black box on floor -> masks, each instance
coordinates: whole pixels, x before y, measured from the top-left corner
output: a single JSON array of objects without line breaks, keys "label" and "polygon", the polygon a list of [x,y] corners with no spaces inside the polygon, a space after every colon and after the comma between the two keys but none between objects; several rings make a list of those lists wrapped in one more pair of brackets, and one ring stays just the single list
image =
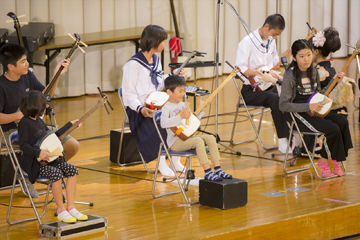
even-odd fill
[{"label": "black box on floor", "polygon": [[[131,132],[129,128],[125,128],[124,133],[121,151],[120,158],[120,164],[123,165],[129,165],[142,163],[142,161],[135,141]],[[121,135],[121,129],[110,130],[110,161],[114,163],[117,163],[117,159],[119,150],[120,139]]]},{"label": "black box on floor", "polygon": [[[38,48],[46,43],[54,37],[55,33],[55,27],[54,23],[48,22],[29,22],[28,25],[21,26],[20,30],[24,43],[26,49],[31,53],[35,52]],[[7,36],[7,41],[13,43],[18,43],[18,40],[16,31]]]},{"label": "black box on floor", "polygon": [[[14,168],[11,161],[9,154],[8,155],[7,151],[1,151],[0,160],[0,187],[3,187],[12,186],[14,174]],[[18,159],[18,161],[20,161],[21,155],[21,153],[17,153],[16,155]]]},{"label": "black box on floor", "polygon": [[217,181],[219,182],[204,180],[200,180],[199,185],[199,203],[206,206],[222,209],[227,209],[239,207],[247,205],[248,185],[245,180],[232,178],[234,179],[223,179],[223,181]]}]

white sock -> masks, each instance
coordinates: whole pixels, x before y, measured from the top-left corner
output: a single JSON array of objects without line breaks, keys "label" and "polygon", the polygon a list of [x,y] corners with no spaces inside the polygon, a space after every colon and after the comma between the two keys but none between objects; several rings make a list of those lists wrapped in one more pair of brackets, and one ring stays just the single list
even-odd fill
[{"label": "white sock", "polygon": [[[278,138],[278,150],[282,153],[286,153],[287,145],[288,143],[288,139],[286,138]],[[290,153],[291,155],[292,151],[290,147],[289,147],[288,153]]]},{"label": "white sock", "polygon": [[185,167],[181,164],[180,159],[181,161],[181,157],[179,156],[173,156],[172,159],[173,163],[175,167],[176,171],[181,172],[185,172]]},{"label": "white sock", "polygon": [[88,218],[87,216],[78,211],[77,210],[74,206],[72,209],[68,210],[69,214],[76,218],[76,219],[81,220],[87,220]]},{"label": "white sock", "polygon": [[72,218],[73,218],[73,216],[69,214],[69,212],[65,210],[60,213],[58,213],[58,218],[59,218],[63,221],[67,221]]},{"label": "white sock", "polygon": [[161,156],[159,160],[157,160],[161,162],[159,162],[159,166],[158,168],[160,172],[163,176],[171,176],[169,177],[175,176],[175,174],[170,168],[167,164],[166,161],[165,156]]}]

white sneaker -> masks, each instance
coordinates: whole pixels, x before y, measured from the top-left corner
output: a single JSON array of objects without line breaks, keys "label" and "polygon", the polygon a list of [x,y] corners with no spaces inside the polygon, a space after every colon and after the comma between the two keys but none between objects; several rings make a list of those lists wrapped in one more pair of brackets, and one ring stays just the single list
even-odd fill
[{"label": "white sneaker", "polygon": [[61,213],[59,213],[57,217],[58,219],[59,220],[66,223],[75,223],[77,221],[76,218],[69,214],[70,213],[66,210],[62,211]]}]

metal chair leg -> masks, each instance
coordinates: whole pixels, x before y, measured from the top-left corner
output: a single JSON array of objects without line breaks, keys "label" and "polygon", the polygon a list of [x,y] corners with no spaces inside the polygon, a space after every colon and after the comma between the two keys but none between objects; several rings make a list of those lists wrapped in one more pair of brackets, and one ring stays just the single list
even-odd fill
[{"label": "metal chair leg", "polygon": [[[338,176],[336,175],[329,177],[322,177],[319,173],[315,165],[314,160],[316,144],[316,139],[322,134],[320,133],[301,133],[301,132],[298,126],[295,122],[295,118],[293,116],[291,112],[290,114],[292,118],[292,121],[290,129],[290,135],[287,148],[283,167],[284,173],[288,174],[291,173],[297,172],[309,169],[312,165],[316,174],[321,180],[324,180],[334,178]],[[302,143],[305,149],[307,154],[310,161],[310,163],[307,167],[294,169],[294,170],[287,171],[286,166],[288,158],[288,152],[290,145],[291,140],[290,136],[291,137],[293,133],[294,125],[300,137]],[[303,134],[315,136],[313,137],[315,138],[312,152],[310,152],[303,138]],[[342,161],[342,165],[344,169],[344,174],[342,175],[346,175],[346,167],[344,163]]]},{"label": "metal chair leg", "polygon": [[[18,181],[23,181],[23,184],[27,192],[30,193],[29,190],[25,182],[25,179],[22,173],[18,168],[15,172],[13,182],[8,209],[7,215],[7,219],[6,219],[9,225],[13,225],[19,223],[35,220],[39,220],[38,221],[40,225],[42,224],[41,219],[44,215],[46,211],[48,203],[48,197],[49,197],[51,181],[50,181],[48,185],[46,194],[42,213],[40,215],[37,211],[35,203],[32,198],[30,194],[28,194],[31,204],[32,207],[36,216],[31,218],[23,219],[12,222],[10,220],[11,209],[13,200],[15,187],[16,181],[18,178]],[[21,178],[16,177],[19,171],[21,175]]]},{"label": "metal chair leg", "polygon": [[[288,159],[289,152],[288,154],[288,152],[290,147],[291,141],[291,137],[293,133],[294,122],[291,123],[289,138],[284,161],[283,168],[284,173],[288,174],[291,173],[297,172],[309,169],[313,164],[313,160],[311,159],[310,158],[310,163],[307,167],[294,169],[294,170],[287,171],[287,164],[288,160],[292,160],[294,158]],[[296,156],[293,157],[296,159]],[[301,139],[303,139],[302,137],[301,135]],[[299,134],[300,136],[300,133]]]},{"label": "metal chair leg", "polygon": [[[121,86],[118,91],[119,98],[122,106],[123,108],[124,113],[124,117],[122,125],[122,130],[120,140],[119,149],[118,153],[117,160],[118,165],[123,166],[130,165],[132,164],[125,164],[127,165],[121,164],[120,163],[120,156],[122,148],[123,139],[124,133],[125,123],[128,118],[125,107],[122,97],[121,88]],[[149,170],[149,167],[148,169],[147,164],[143,158],[142,154],[139,152],[140,157],[144,166],[144,167],[148,173],[153,173],[156,171],[154,170]],[[133,163],[136,164],[138,163]]]},{"label": "metal chair leg", "polygon": [[[260,144],[263,149],[267,151],[270,150],[277,149],[277,147],[273,147],[269,148],[265,147],[261,139],[259,133],[260,135],[261,126],[264,113],[265,112],[264,107],[261,107],[261,111],[259,113],[251,114],[247,106],[241,93],[241,90],[238,85],[235,78],[233,78],[235,85],[237,88],[239,95],[238,101],[236,106],[236,110],[234,120],[232,131],[231,135],[230,140],[223,140],[223,142],[230,142],[230,144],[234,145],[238,145],[243,143],[252,142],[258,139]],[[241,102],[243,104],[248,117],[252,125],[254,131],[256,135],[255,138],[247,140],[236,142],[234,142],[234,134],[238,115],[239,111],[239,107],[241,106]],[[258,114],[260,114],[260,118],[259,123],[257,128],[256,126],[253,119],[253,117]]]},{"label": "metal chair leg", "polygon": [[169,195],[174,194],[181,192],[185,201],[190,204],[198,203],[198,201],[190,201],[186,195],[185,190],[186,182],[186,178],[189,167],[191,163],[191,158],[187,157],[186,165],[187,167],[185,173],[185,177],[183,183],[181,183],[180,178],[176,172],[176,170],[169,153],[167,148],[164,148],[165,152],[169,159],[170,163],[170,168],[174,171],[176,180],[180,189],[180,190],[168,192],[156,195],[155,194],[155,189],[158,171],[157,172],[159,165],[159,159],[161,155],[161,151],[163,147],[163,143],[161,143],[159,148],[158,159],[155,171],[154,179],[152,189],[152,194],[154,198],[156,198]]}]

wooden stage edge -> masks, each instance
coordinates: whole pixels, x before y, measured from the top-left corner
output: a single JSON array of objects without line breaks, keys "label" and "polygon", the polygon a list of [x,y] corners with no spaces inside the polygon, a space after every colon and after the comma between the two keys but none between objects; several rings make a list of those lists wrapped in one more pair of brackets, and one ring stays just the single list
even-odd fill
[{"label": "wooden stage edge", "polygon": [[[359,212],[360,204],[354,204],[333,209],[303,215],[266,224],[258,225],[253,227],[235,230],[230,232],[223,233],[216,235],[207,237],[202,239],[216,240],[220,238],[225,239],[305,239],[329,239],[329,236],[333,236],[331,239],[339,238],[356,235],[358,237],[350,239],[360,239],[360,224],[358,220],[360,216]],[[304,237],[301,233],[300,238],[296,236],[300,232],[306,233]]]}]

